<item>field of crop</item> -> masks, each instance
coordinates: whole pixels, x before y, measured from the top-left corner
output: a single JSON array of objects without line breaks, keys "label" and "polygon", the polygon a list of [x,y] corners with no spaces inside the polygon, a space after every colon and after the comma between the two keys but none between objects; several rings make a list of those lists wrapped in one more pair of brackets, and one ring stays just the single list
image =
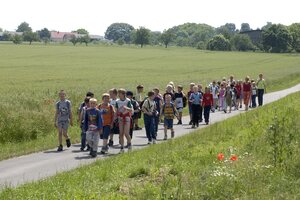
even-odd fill
[{"label": "field of crop", "polygon": [[[0,141],[1,147],[0,160],[19,155],[54,147],[57,145],[56,132],[53,126],[54,103],[57,99],[57,92],[61,89],[65,89],[69,98],[72,102],[74,113],[79,104],[83,99],[86,91],[94,91],[98,99],[104,91],[114,87],[122,87],[133,90],[137,84],[144,84],[146,91],[156,87],[164,88],[169,81],[173,81],[177,84],[182,84],[186,89],[190,81],[205,84],[214,79],[220,79],[234,73],[236,79],[241,79],[248,75],[255,79],[260,72],[264,73],[268,83],[268,92],[288,87],[300,82],[300,54],[273,54],[259,53],[219,52],[201,51],[189,48],[176,48],[148,47],[141,49],[134,46],[108,46],[94,45],[90,46],[48,45],[22,45],[0,44]],[[79,135],[79,127],[72,127],[70,131],[73,141],[78,141]]]},{"label": "field of crop", "polygon": [[[300,108],[298,101],[300,94],[299,92],[276,102],[247,113],[242,114],[222,122],[214,124],[206,128],[168,142],[152,146],[145,149],[99,161],[91,165],[67,172],[58,175],[32,184],[27,184],[16,189],[7,189],[0,193],[0,199],[288,199],[298,199],[300,195],[299,190],[300,169],[299,165],[300,159],[299,155],[300,151],[300,136],[299,132]],[[217,159],[218,153],[224,153],[224,158]]]}]

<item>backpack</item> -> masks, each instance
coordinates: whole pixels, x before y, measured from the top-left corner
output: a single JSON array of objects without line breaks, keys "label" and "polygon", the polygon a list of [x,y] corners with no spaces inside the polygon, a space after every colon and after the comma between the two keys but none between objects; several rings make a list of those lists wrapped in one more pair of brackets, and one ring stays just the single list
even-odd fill
[{"label": "backpack", "polygon": [[[172,102],[170,103],[173,110],[174,116],[176,113],[176,112],[174,104]],[[164,112],[166,104],[164,102],[162,110],[162,114],[164,114]]]}]

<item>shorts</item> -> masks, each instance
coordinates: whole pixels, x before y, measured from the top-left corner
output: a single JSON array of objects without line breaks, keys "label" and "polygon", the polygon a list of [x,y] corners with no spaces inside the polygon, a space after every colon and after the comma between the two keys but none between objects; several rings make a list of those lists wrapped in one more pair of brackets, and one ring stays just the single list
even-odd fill
[{"label": "shorts", "polygon": [[172,129],[173,127],[173,119],[164,119],[164,126],[167,126],[168,129]]},{"label": "shorts", "polygon": [[63,130],[67,131],[69,126],[69,121],[58,121],[58,123],[57,124],[59,129],[63,129]]},{"label": "shorts", "polygon": [[226,105],[230,107],[232,107],[232,99],[226,99]]},{"label": "shorts", "polygon": [[114,122],[113,127],[114,128],[112,128],[110,133],[115,134],[119,134],[119,126],[117,122]]},{"label": "shorts", "polygon": [[103,139],[108,139],[109,136],[111,131],[110,126],[111,125],[108,125],[103,127],[103,131],[102,136],[103,134]]},{"label": "shorts", "polygon": [[183,110],[182,106],[181,108],[176,108],[179,113],[181,113]]}]

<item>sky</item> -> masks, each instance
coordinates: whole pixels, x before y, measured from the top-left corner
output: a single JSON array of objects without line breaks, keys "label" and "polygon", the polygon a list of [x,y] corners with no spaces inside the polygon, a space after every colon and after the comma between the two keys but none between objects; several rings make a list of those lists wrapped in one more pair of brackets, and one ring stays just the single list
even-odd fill
[{"label": "sky", "polygon": [[267,22],[278,23],[289,25],[296,22],[300,22],[300,0],[250,0],[246,1],[242,0],[142,0],[54,0],[43,1],[33,0],[15,0],[13,1],[2,1],[0,5],[0,27],[5,30],[14,31],[20,23],[26,21],[31,26],[34,31],[39,30],[46,27],[50,30],[54,30],[62,32],[76,30],[79,28],[85,28],[92,34],[103,35],[110,24],[117,22],[123,22],[131,24],[136,28],[143,26],[153,31],[161,31],[187,22],[200,23],[204,23],[216,27],[229,23],[235,23],[237,28],[240,28],[241,23],[249,23],[252,29],[256,29],[264,26]]}]

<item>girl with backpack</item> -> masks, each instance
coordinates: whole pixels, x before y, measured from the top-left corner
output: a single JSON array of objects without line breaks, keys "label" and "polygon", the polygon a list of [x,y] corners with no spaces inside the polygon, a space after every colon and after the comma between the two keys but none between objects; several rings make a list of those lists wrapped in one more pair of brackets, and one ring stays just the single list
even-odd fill
[{"label": "girl with backpack", "polygon": [[171,138],[173,138],[175,137],[175,133],[173,127],[173,120],[175,116],[179,119],[179,115],[176,109],[174,104],[171,101],[172,98],[171,95],[167,94],[165,97],[165,102],[162,107],[161,111],[161,115],[164,116],[164,140],[167,140],[167,130],[170,129],[171,129]]}]

